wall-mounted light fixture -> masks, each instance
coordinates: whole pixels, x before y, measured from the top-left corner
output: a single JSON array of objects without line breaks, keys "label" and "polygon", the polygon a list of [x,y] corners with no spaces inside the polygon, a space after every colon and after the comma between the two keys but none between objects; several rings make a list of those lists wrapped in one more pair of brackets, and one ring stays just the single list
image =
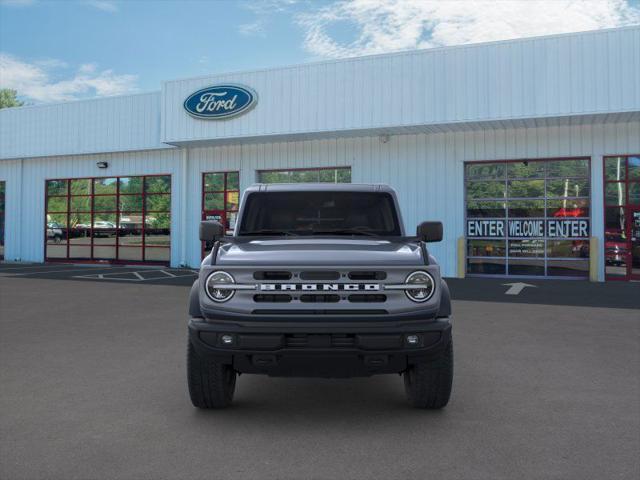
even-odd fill
[{"label": "wall-mounted light fixture", "polygon": [[97,161],[96,166],[101,169],[105,169],[108,168],[108,162],[98,162]]}]

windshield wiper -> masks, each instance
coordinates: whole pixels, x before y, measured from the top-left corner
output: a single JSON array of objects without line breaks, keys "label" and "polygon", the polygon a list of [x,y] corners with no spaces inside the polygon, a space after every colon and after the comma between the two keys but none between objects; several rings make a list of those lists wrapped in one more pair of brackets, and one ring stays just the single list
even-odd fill
[{"label": "windshield wiper", "polygon": [[375,237],[379,237],[380,235],[369,230],[372,230],[367,227],[354,227],[352,228],[337,229],[325,230],[314,230],[313,233],[322,235],[323,234],[351,235],[362,235]]},{"label": "windshield wiper", "polygon": [[240,236],[249,235],[273,235],[294,236],[298,236],[298,234],[294,232],[285,230],[267,229],[260,229],[256,230],[244,232],[240,232]]}]

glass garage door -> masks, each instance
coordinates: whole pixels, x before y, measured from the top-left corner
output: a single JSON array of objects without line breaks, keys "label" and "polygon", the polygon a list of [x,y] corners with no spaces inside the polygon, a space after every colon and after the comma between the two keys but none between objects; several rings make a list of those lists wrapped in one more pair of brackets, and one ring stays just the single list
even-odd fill
[{"label": "glass garage door", "polygon": [[351,183],[351,167],[329,167],[327,168],[298,169],[284,170],[264,170],[258,172],[258,179],[259,183]]},{"label": "glass garage door", "polygon": [[590,160],[586,158],[534,160],[465,163],[465,193],[467,262],[466,269],[468,275],[534,276],[587,278],[589,274],[590,194]]},{"label": "glass garage door", "polygon": [[170,262],[171,214],[171,177],[167,175],[66,179],[47,180],[46,187],[45,259],[49,261],[71,260],[134,263],[140,262],[166,264]]}]

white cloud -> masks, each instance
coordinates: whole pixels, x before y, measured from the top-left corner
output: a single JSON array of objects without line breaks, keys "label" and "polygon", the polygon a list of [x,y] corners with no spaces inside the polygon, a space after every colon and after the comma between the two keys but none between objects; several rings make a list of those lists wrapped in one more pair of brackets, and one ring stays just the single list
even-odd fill
[{"label": "white cloud", "polygon": [[259,19],[251,23],[241,24],[238,28],[239,33],[245,36],[265,36],[265,20]]},{"label": "white cloud", "polygon": [[129,74],[116,74],[110,69],[98,71],[96,64],[85,64],[80,66],[77,71],[71,74],[69,78],[54,78],[54,69],[60,65],[51,66],[52,59],[48,65],[35,62],[30,64],[6,53],[0,53],[0,88],[8,88],[17,90],[19,95],[36,102],[43,102],[64,101],[93,96],[109,96],[129,93],[137,91],[136,84],[137,76]]},{"label": "white cloud", "polygon": [[[315,10],[298,15],[297,21],[305,31],[304,48],[315,56],[329,58],[382,53],[391,51],[473,43],[614,27],[640,23],[640,8],[632,5],[626,0],[470,0],[466,1],[442,0],[340,0]],[[344,26],[345,22],[349,29],[355,31],[355,38],[348,40],[339,39],[331,30]]]},{"label": "white cloud", "polygon": [[116,2],[108,0],[86,0],[82,3],[95,8],[99,10],[111,13],[118,12],[119,8]]}]

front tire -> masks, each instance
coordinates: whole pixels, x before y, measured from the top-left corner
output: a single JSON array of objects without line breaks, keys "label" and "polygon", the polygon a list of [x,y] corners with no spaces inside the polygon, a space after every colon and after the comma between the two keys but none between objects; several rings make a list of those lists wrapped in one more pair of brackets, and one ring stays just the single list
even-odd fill
[{"label": "front tire", "polygon": [[190,398],[192,403],[195,407],[204,409],[223,408],[231,404],[235,390],[236,378],[236,373],[231,366],[199,357],[193,345],[190,341],[188,345],[187,363],[188,383]]},{"label": "front tire", "polygon": [[453,349],[451,341],[440,354],[435,358],[430,360],[417,363],[408,368],[404,373],[404,382],[406,395],[411,405],[417,408],[432,409],[439,409],[445,407],[449,400],[452,388],[453,372]]}]

